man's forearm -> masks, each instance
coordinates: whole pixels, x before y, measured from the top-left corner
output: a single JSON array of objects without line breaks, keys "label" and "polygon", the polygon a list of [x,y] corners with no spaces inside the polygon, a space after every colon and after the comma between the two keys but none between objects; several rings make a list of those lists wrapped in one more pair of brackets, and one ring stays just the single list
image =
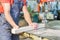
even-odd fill
[{"label": "man's forearm", "polygon": [[29,24],[33,23],[32,22],[30,15],[26,7],[26,6],[23,7],[24,17],[25,19],[28,23]]},{"label": "man's forearm", "polygon": [[9,24],[13,27],[17,26],[16,25],[11,16],[9,12],[5,12],[4,15],[5,13],[5,17]]},{"label": "man's forearm", "polygon": [[29,24],[33,23],[32,22],[31,18],[28,12],[25,13],[27,14],[24,14],[25,19],[28,23]]},{"label": "man's forearm", "polygon": [[12,27],[16,27],[17,26],[13,20],[10,14],[10,3],[2,3],[2,5],[4,9],[4,14],[6,19]]}]

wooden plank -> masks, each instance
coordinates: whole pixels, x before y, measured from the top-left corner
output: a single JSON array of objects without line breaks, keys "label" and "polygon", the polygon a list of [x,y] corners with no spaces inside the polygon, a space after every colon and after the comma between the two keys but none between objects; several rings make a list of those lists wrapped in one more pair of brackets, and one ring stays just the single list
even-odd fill
[{"label": "wooden plank", "polygon": [[[20,34],[18,33],[29,31],[34,30],[34,28],[30,26],[25,26],[27,27],[22,27],[18,29],[12,29],[12,33],[15,34]],[[38,24],[38,28],[36,29],[39,29],[45,27],[45,24]]]},{"label": "wooden plank", "polygon": [[53,36],[60,37],[59,33],[60,35],[60,30],[51,29],[47,29],[45,28],[45,24],[39,24],[39,25],[38,29],[34,30],[35,29],[29,26],[24,27],[20,28],[17,30],[14,29],[12,32],[14,34],[18,34],[22,32],[25,32],[29,33],[39,36],[45,37],[49,36]]},{"label": "wooden plank", "polygon": [[60,37],[60,30],[48,29],[41,29],[43,30],[39,29],[41,30],[34,30],[27,32],[38,36],[45,37],[52,36],[56,37]]}]

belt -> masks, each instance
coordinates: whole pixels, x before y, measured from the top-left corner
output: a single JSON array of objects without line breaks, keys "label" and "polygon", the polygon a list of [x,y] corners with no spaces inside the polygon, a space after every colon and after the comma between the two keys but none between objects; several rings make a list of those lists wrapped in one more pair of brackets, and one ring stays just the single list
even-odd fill
[{"label": "belt", "polygon": [[1,13],[0,15],[1,17]]},{"label": "belt", "polygon": [[0,15],[1,17],[1,13]]},{"label": "belt", "polygon": [[2,14],[4,13],[0,13],[0,17]]}]

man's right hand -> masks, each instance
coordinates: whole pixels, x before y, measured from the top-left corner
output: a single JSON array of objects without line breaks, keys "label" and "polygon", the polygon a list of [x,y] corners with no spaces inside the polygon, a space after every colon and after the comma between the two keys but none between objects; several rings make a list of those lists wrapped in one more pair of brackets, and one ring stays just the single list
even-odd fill
[{"label": "man's right hand", "polygon": [[17,25],[13,27],[11,31],[14,35],[15,34],[15,30],[18,30],[19,29],[19,25],[18,27]]},{"label": "man's right hand", "polygon": [[14,29],[19,29],[19,25],[18,27],[17,25],[12,28]]}]

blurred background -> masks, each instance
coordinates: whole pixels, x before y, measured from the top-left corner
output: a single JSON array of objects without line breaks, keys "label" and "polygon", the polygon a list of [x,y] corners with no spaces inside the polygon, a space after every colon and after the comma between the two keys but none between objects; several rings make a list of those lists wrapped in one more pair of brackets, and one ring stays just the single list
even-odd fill
[{"label": "blurred background", "polygon": [[[27,0],[27,7],[30,14],[33,22],[42,23],[51,21],[58,20],[56,21],[60,20],[60,0]],[[24,19],[23,16],[23,12],[21,12],[20,18],[23,19]]]},{"label": "blurred background", "polygon": [[[29,12],[31,16],[32,21],[38,23],[45,23],[46,24],[46,28],[52,28],[50,29],[60,30],[60,0],[27,0],[27,7]],[[21,18],[19,22],[20,27],[21,26],[25,26],[28,25],[26,21],[25,21],[23,16],[23,12],[21,12],[20,18]],[[48,40],[60,40],[60,37],[45,37],[49,39],[45,39]],[[30,40],[28,39],[27,39],[25,40]]]}]

